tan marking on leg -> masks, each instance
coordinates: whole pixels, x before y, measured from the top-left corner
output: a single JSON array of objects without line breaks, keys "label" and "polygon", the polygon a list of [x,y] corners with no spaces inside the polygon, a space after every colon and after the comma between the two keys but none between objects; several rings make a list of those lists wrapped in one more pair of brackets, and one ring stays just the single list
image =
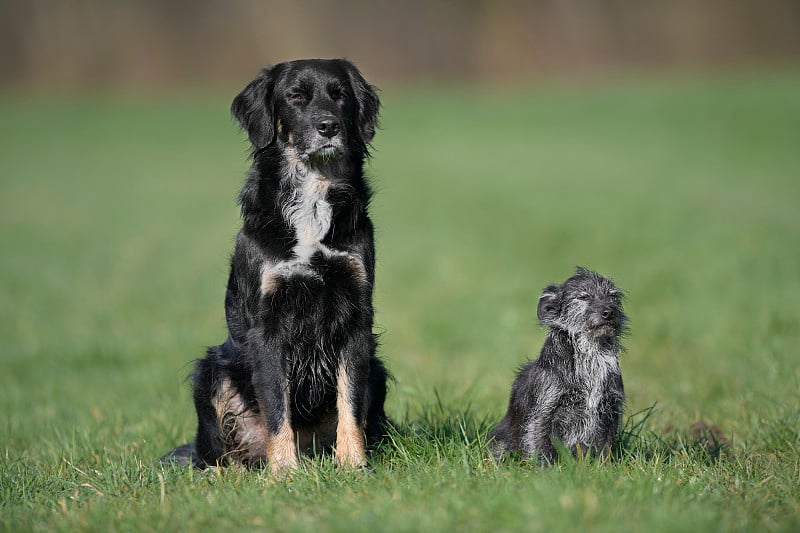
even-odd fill
[{"label": "tan marking on leg", "polygon": [[285,470],[294,469],[298,463],[297,452],[295,444],[295,436],[290,424],[287,420],[275,435],[268,435],[266,441],[266,452],[271,472],[275,475],[280,473]]},{"label": "tan marking on leg", "polygon": [[336,434],[336,442],[335,453],[337,461],[340,466],[360,467],[366,465],[365,438],[363,427],[353,414],[353,406],[350,399],[351,383],[343,363],[340,363],[337,378],[337,402],[338,420]]},{"label": "tan marking on leg", "polygon": [[211,398],[211,403],[215,410],[218,421],[222,420],[228,410],[228,405],[234,392],[232,389],[231,384],[229,379],[226,378],[221,381],[216,393]]},{"label": "tan marking on leg", "polygon": [[234,462],[239,461],[246,464],[256,464],[262,461],[264,457],[263,443],[266,437],[266,427],[262,417],[247,406],[241,395],[228,378],[223,378],[220,383],[211,401],[216,413],[221,433],[225,441],[224,457],[228,460]]},{"label": "tan marking on leg", "polygon": [[274,436],[267,432],[266,444],[266,453],[272,475],[278,474],[285,470],[293,469],[298,465],[297,450],[294,431],[291,426],[290,415],[288,405],[288,389],[284,394],[284,406],[283,421],[277,433]]}]

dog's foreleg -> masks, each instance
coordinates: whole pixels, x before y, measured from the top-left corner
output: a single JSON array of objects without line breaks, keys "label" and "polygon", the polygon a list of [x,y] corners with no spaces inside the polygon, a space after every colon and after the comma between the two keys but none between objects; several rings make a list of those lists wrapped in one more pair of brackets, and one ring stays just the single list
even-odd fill
[{"label": "dog's foreleg", "polygon": [[250,338],[250,349],[255,351],[251,355],[253,362],[253,383],[261,414],[265,419],[266,426],[265,453],[273,474],[296,467],[298,462],[295,434],[292,428],[289,399],[289,386],[278,350],[266,343],[261,335],[252,332]]},{"label": "dog's foreleg", "polygon": [[528,458],[537,458],[537,463],[541,466],[546,465],[554,462],[557,456],[557,452],[551,439],[552,430],[551,429],[552,424],[550,417],[543,413],[543,416],[534,416],[528,423],[523,435],[522,441],[522,445],[524,456]]},{"label": "dog's foreleg", "polygon": [[276,475],[286,470],[295,468],[298,462],[295,435],[291,425],[288,398],[288,385],[284,388],[283,407],[282,412],[274,414],[277,416],[268,417],[266,445],[266,453],[272,475]]},{"label": "dog's foreleg", "polygon": [[529,458],[536,457],[538,465],[542,466],[554,462],[557,456],[556,450],[551,438],[553,434],[553,421],[561,393],[557,385],[540,374],[539,387],[535,392],[535,402],[531,410],[531,414],[523,430],[521,442],[524,455]]},{"label": "dog's foreleg", "polygon": [[369,368],[368,364],[362,364],[358,362],[342,360],[338,366],[337,375],[337,411],[338,417],[335,452],[337,463],[342,466],[357,467],[366,466],[365,421],[365,394]]},{"label": "dog's foreleg", "polygon": [[602,457],[609,456],[621,428],[621,423],[624,401],[624,393],[621,375],[617,374],[611,377],[610,385],[606,387],[605,393],[599,407],[599,422],[598,427],[593,438],[593,445],[595,453]]}]

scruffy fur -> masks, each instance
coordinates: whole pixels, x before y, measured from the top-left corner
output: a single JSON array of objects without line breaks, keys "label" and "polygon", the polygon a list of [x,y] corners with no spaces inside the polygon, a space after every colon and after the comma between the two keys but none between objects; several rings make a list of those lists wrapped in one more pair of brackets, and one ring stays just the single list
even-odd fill
[{"label": "scruffy fur", "polygon": [[225,300],[228,337],[224,343],[209,349],[205,358],[198,361],[192,379],[198,426],[196,440],[166,455],[164,460],[206,466],[236,461],[255,467],[268,463],[273,473],[297,465],[298,454],[333,449],[340,465],[365,466],[367,446],[377,441],[384,431],[387,371],[376,355],[372,301],[375,265],[373,227],[367,212],[371,193],[362,170],[377,123],[379,104],[377,93],[352,64],[344,60],[304,60],[282,63],[265,69],[233,100],[232,112],[252,142],[253,163],[239,198],[243,225],[236,239]]},{"label": "scruffy fur", "polygon": [[559,441],[574,454],[581,453],[607,454],[619,431],[625,397],[619,363],[620,339],[625,330],[626,320],[621,301],[623,294],[611,280],[579,266],[576,274],[560,285],[550,285],[544,289],[539,300],[537,314],[541,323],[550,328],[538,359],[528,362],[519,372],[513,385],[508,410],[494,433],[493,451],[497,458],[509,453],[517,453],[526,458],[535,458],[540,465],[552,463],[557,457],[554,439]]}]

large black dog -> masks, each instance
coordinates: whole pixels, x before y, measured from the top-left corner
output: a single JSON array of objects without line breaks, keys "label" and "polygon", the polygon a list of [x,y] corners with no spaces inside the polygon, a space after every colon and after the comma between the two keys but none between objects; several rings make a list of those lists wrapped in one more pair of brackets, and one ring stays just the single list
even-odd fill
[{"label": "large black dog", "polygon": [[375,258],[373,228],[367,212],[371,193],[363,174],[363,164],[376,127],[380,103],[375,90],[350,62],[343,60],[298,60],[265,68],[232,102],[232,113],[249,135],[253,150],[253,164],[240,195],[243,226],[236,239],[225,300],[228,337],[222,345],[210,348],[205,358],[198,360],[192,381],[199,428],[194,442],[175,449],[164,459],[203,466],[238,461],[254,467],[268,462],[273,473],[297,465],[298,454],[334,448],[339,465],[365,466],[367,446],[380,438],[385,428],[386,369],[376,355],[372,300]]}]

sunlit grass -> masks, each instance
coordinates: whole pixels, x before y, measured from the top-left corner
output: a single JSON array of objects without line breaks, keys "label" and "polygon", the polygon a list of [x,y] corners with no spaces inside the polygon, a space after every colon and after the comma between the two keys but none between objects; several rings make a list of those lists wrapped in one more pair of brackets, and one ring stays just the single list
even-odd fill
[{"label": "sunlit grass", "polygon": [[[800,309],[800,149],[800,77],[789,75],[716,80],[609,84],[593,89],[540,88],[532,91],[471,91],[460,87],[384,93],[383,118],[370,167],[376,194],[371,213],[377,227],[378,264],[376,304],[382,354],[396,379],[386,405],[398,427],[372,457],[372,473],[338,471],[329,456],[309,460],[285,481],[237,468],[202,472],[157,465],[158,456],[193,435],[195,420],[185,376],[193,359],[224,338],[223,298],[231,243],[239,224],[235,198],[246,168],[246,147],[227,114],[228,96],[40,100],[0,97],[0,354],[4,370],[0,377],[0,498],[6,530],[86,529],[107,531],[192,529],[439,530],[794,530],[800,523]],[[630,418],[610,461],[567,459],[544,472],[518,459],[495,464],[485,442],[503,411],[516,367],[538,353],[544,333],[535,323],[535,301],[544,285],[566,279],[578,263],[612,277],[629,295],[626,305],[632,327],[622,364]]]}]

